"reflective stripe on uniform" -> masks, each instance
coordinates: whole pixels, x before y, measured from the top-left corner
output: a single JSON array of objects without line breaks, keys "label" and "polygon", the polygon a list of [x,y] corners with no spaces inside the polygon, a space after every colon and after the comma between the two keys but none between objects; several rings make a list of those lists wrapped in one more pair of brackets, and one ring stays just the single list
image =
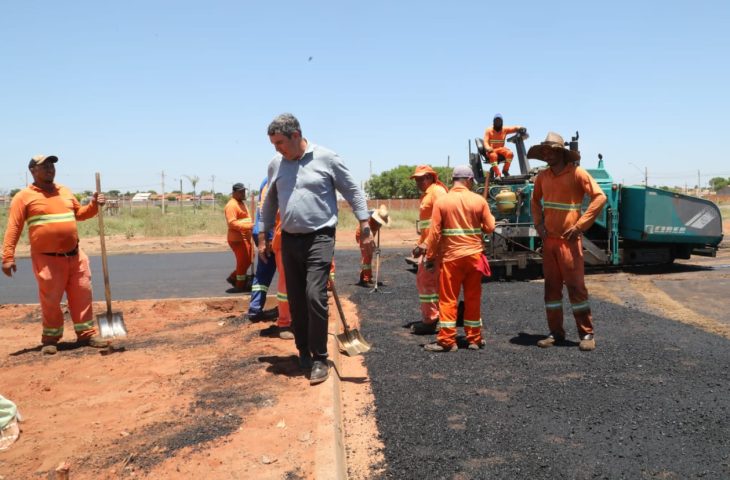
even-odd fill
[{"label": "reflective stripe on uniform", "polygon": [[63,327],[57,328],[52,328],[44,327],[42,331],[42,335],[44,336],[51,337],[61,337],[63,334]]},{"label": "reflective stripe on uniform", "polygon": [[94,325],[94,321],[93,320],[89,320],[89,321],[82,323],[75,323],[74,326],[74,330],[77,332],[81,332],[92,329]]},{"label": "reflective stripe on uniform", "polygon": [[417,226],[417,228],[423,229],[428,228],[431,226],[431,221],[430,219],[427,219],[423,220],[419,220],[416,222]]},{"label": "reflective stripe on uniform", "polygon": [[420,303],[433,303],[438,302],[439,298],[438,294],[421,294],[423,295],[419,295],[419,299]]},{"label": "reflective stripe on uniform", "polygon": [[260,284],[256,284],[252,286],[252,292],[268,292],[269,287],[265,285]]},{"label": "reflective stripe on uniform", "polygon": [[442,235],[447,236],[457,236],[474,235],[478,235],[482,233],[481,228],[463,229],[458,228],[456,229],[442,229]]},{"label": "reflective stripe on uniform", "polygon": [[581,207],[581,204],[567,203],[553,202],[543,201],[543,207],[546,209],[553,209],[565,211],[579,211]]},{"label": "reflective stripe on uniform", "polygon": [[545,304],[545,308],[549,310],[553,310],[562,309],[562,300],[558,301],[546,301]]},{"label": "reflective stripe on uniform", "polygon": [[245,281],[247,276],[247,275],[243,274],[245,275],[236,275],[236,280],[239,281]]},{"label": "reflective stripe on uniform", "polygon": [[466,320],[465,318],[464,322],[464,326],[467,327],[478,328],[482,327],[482,323],[481,319],[477,320]]},{"label": "reflective stripe on uniform", "polygon": [[589,310],[590,308],[588,300],[583,302],[575,303],[576,304],[571,303],[572,310],[575,312]]},{"label": "reflective stripe on uniform", "polygon": [[360,264],[361,270],[370,270],[372,269],[371,264]]},{"label": "reflective stripe on uniform", "polygon": [[68,213],[52,214],[46,214],[33,216],[28,218],[26,222],[29,227],[45,224],[67,222],[71,221],[75,221],[75,216],[73,212],[66,212]]},{"label": "reflective stripe on uniform", "polygon": [[447,321],[439,320],[436,325],[440,328],[456,328],[456,321]]},{"label": "reflective stripe on uniform", "polygon": [[505,140],[503,139],[489,139],[488,142],[490,146],[495,145],[502,146],[505,144]]}]

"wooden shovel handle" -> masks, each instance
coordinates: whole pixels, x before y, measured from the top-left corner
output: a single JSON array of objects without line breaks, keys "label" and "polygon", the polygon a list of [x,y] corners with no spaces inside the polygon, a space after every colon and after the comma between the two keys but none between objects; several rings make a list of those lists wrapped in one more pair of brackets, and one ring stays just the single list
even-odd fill
[{"label": "wooden shovel handle", "polygon": [[[105,237],[103,217],[103,205],[99,205],[98,217],[101,253],[106,301],[107,309],[107,316],[111,317],[112,313],[111,296],[107,257],[105,241]],[[96,184],[96,192],[101,194],[100,177],[100,173],[96,172],[95,176]]]},{"label": "wooden shovel handle", "polygon": [[346,334],[350,330],[346,321],[343,309],[339,298],[336,289],[334,281],[331,281],[331,288],[337,309],[342,323]]}]

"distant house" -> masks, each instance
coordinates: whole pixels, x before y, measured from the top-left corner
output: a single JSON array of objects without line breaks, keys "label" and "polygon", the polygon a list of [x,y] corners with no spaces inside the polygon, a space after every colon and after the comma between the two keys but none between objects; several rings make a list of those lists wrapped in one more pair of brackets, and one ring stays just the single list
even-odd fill
[{"label": "distant house", "polygon": [[152,193],[148,192],[138,192],[133,196],[132,201],[133,202],[146,202],[151,200],[150,196],[151,197]]}]

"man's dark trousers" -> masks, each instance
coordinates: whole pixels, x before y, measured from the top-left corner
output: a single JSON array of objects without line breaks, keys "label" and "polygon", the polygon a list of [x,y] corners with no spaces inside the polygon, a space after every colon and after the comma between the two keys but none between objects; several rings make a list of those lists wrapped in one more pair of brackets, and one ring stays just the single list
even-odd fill
[{"label": "man's dark trousers", "polygon": [[[262,312],[264,308],[269,287],[276,271],[276,263],[272,257],[268,262],[263,262],[258,259],[257,262],[255,274],[253,281],[251,295],[248,312],[249,315],[254,315]],[[258,247],[258,235],[253,236],[256,247]]]},{"label": "man's dark trousers", "polygon": [[327,357],[328,323],[328,305],[327,282],[334,252],[335,238],[335,228],[324,228],[314,232],[305,234],[291,234],[282,231],[282,259],[286,275],[286,285],[296,346],[301,354],[311,353],[313,361],[325,361]]}]

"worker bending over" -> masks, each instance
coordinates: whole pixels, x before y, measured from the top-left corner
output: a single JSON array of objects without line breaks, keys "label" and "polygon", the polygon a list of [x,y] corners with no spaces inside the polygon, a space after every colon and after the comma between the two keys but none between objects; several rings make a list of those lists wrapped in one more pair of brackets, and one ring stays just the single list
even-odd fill
[{"label": "worker bending over", "polygon": [[510,149],[506,147],[505,142],[507,135],[518,132],[523,127],[517,126],[503,126],[503,116],[498,112],[494,117],[493,122],[493,126],[486,129],[484,136],[484,146],[489,159],[490,164],[495,177],[500,177],[500,171],[498,165],[500,156],[504,158],[504,165],[502,171],[502,175],[509,176],[509,170],[513,157],[513,153]]},{"label": "worker bending over", "polygon": [[[595,346],[592,318],[584,276],[584,265],[581,236],[594,222],[606,202],[606,196],[588,172],[573,163],[580,160],[580,153],[565,148],[563,137],[550,131],[542,144],[531,147],[527,157],[546,161],[549,168],[540,172],[536,178],[531,203],[531,208],[535,226],[543,241],[544,299],[549,332],[547,337],[537,342],[538,346],[546,348],[564,340],[562,293],[563,285],[567,286],[568,294],[580,339],[579,349],[586,351],[593,350]],[[591,199],[585,212],[581,215],[581,206],[586,195]]]},{"label": "worker bending over", "polygon": [[246,291],[247,275],[246,273],[251,264],[253,252],[252,245],[252,238],[253,223],[244,201],[246,197],[246,189],[242,183],[235,183],[232,187],[231,198],[223,209],[228,227],[227,239],[229,245],[235,256],[236,262],[235,270],[228,276],[227,280],[234,287],[228,291],[232,293]]},{"label": "worker bending over", "polygon": [[[360,275],[358,285],[371,287],[373,286],[372,267],[372,263],[373,253],[372,249],[361,246],[361,256]],[[385,205],[380,205],[380,207],[372,212],[368,222],[373,236],[377,236],[382,225],[390,225],[390,220],[388,210]],[[361,229],[359,224],[356,229],[355,240],[360,245]],[[335,273],[333,268],[330,273]]]},{"label": "worker bending over", "polygon": [[70,190],[61,184],[54,184],[57,156],[38,155],[33,157],[28,166],[33,178],[33,184],[17,193],[12,199],[4,240],[2,262],[2,272],[10,278],[17,269],[14,256],[16,247],[25,223],[28,223],[32,265],[39,289],[39,299],[42,315],[42,354],[51,355],[57,353],[57,345],[63,335],[64,317],[60,304],[65,292],[69,310],[79,344],[100,348],[106,347],[108,343],[97,336],[93,318],[91,276],[88,257],[80,248],[76,221],[94,217],[98,213],[99,205],[106,203],[103,193],[95,192],[89,204],[82,207]]},{"label": "worker bending over", "polygon": [[411,333],[419,335],[436,334],[439,318],[439,278],[441,266],[441,260],[437,251],[433,261],[433,269],[429,270],[424,267],[425,258],[427,247],[425,242],[430,230],[431,218],[434,204],[436,200],[447,193],[447,187],[439,181],[437,172],[427,165],[419,165],[410,178],[414,179],[421,196],[419,208],[419,219],[416,225],[419,239],[411,254],[418,259],[416,278],[416,285],[418,293],[422,320],[411,325]]},{"label": "worker bending over", "polygon": [[426,241],[427,247],[425,268],[432,270],[438,253],[442,254],[442,264],[439,282],[439,306],[440,318],[437,342],[425,345],[425,350],[433,352],[455,352],[458,348],[456,342],[456,328],[458,301],[460,290],[464,289],[464,329],[469,349],[477,350],[483,347],[485,343],[482,337],[481,302],[481,282],[486,260],[483,254],[482,234],[492,232],[495,227],[495,220],[485,199],[481,196],[471,191],[474,183],[473,173],[469,165],[462,165],[454,168],[452,176],[454,185],[449,192],[438,199],[434,205],[429,235]]}]

